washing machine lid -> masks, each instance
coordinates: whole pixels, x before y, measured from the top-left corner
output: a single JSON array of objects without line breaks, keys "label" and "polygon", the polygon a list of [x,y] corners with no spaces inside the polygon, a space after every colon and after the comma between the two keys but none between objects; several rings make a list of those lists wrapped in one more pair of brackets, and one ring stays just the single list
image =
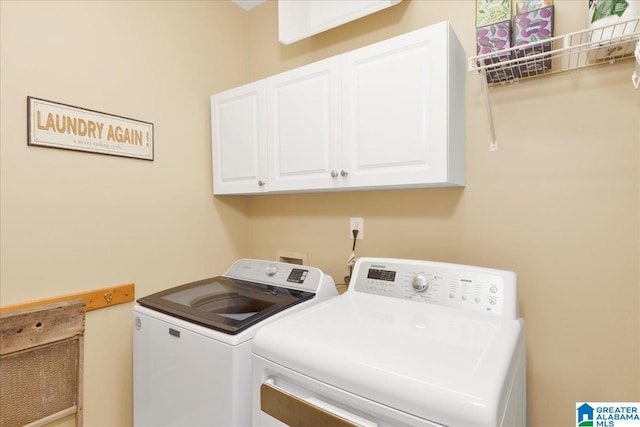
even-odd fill
[{"label": "washing machine lid", "polygon": [[223,276],[219,276],[182,285],[138,299],[137,302],[141,305],[178,318],[229,334],[237,334],[258,322],[281,311],[314,297],[315,293],[300,290],[231,278]]},{"label": "washing machine lid", "polygon": [[515,353],[523,350],[523,320],[489,320],[450,309],[360,293],[347,293],[341,296],[265,326],[255,336],[253,346],[254,354],[318,380],[368,399],[429,421],[445,425],[495,425],[506,404],[507,385],[515,372]]}]

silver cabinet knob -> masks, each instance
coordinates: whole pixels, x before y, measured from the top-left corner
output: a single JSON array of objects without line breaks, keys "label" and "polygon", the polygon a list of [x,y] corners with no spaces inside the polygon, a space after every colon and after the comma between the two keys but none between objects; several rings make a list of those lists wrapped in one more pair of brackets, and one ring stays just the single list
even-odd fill
[{"label": "silver cabinet knob", "polygon": [[266,185],[266,182],[262,181],[263,180],[259,180],[258,183],[258,185],[262,187],[262,186]]},{"label": "silver cabinet knob", "polygon": [[338,176],[338,172],[336,170],[332,170],[330,174],[332,178],[336,178]]},{"label": "silver cabinet knob", "polygon": [[347,177],[349,173],[347,171],[343,170],[341,170],[340,175],[343,177]]}]

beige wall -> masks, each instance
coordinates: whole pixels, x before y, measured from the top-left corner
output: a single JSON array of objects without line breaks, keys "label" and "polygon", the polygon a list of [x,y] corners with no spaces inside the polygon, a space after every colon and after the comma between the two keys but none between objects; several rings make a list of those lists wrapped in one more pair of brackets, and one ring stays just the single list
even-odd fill
[{"label": "beige wall", "polygon": [[[495,88],[491,92],[499,151],[490,153],[486,111],[480,76],[467,74],[467,186],[463,189],[437,189],[268,196],[251,197],[251,256],[274,259],[277,250],[307,253],[309,264],[325,268],[338,281],[347,273],[346,262],[351,250],[348,234],[349,216],[364,216],[365,240],[358,243],[357,255],[426,259],[478,265],[517,271],[519,279],[521,311],[527,326],[528,387],[532,426],[574,425],[576,401],[640,401],[639,237],[640,95],[631,85],[632,61],[626,61],[613,65],[586,69]],[[468,55],[474,55],[474,1],[435,1],[405,0],[397,6],[287,47],[277,43],[277,5],[273,0],[249,12],[249,79],[257,79],[443,20],[450,20]],[[586,1],[556,1],[556,35],[579,30],[586,25]]]},{"label": "beige wall", "polygon": [[[0,221],[1,305],[134,282],[137,296],[223,272],[232,261],[248,251],[247,198],[212,198],[209,95],[241,83],[246,79],[246,43],[247,13],[230,2],[208,1],[9,2],[0,1],[1,31],[1,204]],[[26,146],[26,100],[28,95],[151,122],[155,124],[155,158],[154,162]],[[132,303],[87,313],[85,345],[85,426],[126,426],[131,424],[131,317]]]}]

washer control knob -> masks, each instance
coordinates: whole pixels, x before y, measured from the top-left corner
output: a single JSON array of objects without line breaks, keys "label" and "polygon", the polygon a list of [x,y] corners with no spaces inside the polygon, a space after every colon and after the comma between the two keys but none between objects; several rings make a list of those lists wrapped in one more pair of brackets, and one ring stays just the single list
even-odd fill
[{"label": "washer control knob", "polygon": [[414,291],[417,292],[423,292],[427,290],[429,285],[427,279],[424,275],[420,274],[418,274],[411,279],[411,285]]},{"label": "washer control knob", "polygon": [[278,269],[276,265],[274,264],[269,264],[265,269],[265,273],[269,276],[273,276],[277,273]]}]

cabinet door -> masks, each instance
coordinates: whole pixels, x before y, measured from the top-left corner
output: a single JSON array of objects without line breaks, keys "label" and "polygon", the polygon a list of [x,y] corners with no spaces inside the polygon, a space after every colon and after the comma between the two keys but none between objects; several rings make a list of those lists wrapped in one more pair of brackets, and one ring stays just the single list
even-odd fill
[{"label": "cabinet door", "polygon": [[299,0],[295,1],[287,0],[278,0],[278,9],[279,41],[286,45],[322,32],[381,10],[399,3],[402,0],[351,0],[327,1]]},{"label": "cabinet door", "polygon": [[267,79],[268,121],[268,157],[269,191],[302,191],[326,189],[339,185],[340,147],[340,58],[336,56],[271,77]]},{"label": "cabinet door", "polygon": [[[453,77],[449,75],[449,36],[455,37],[448,24],[444,22],[343,54],[342,67],[342,102],[343,162],[350,188],[375,187],[408,187],[462,184],[450,181],[449,154],[455,151],[457,163],[464,160],[464,74],[462,74],[462,89],[455,91],[456,100],[449,100],[451,78],[459,79],[460,71]],[[464,52],[459,44],[455,46],[463,55],[456,54],[457,67],[464,69]],[[451,125],[459,128],[453,135],[449,131]],[[452,151],[448,144],[456,144],[457,148]]]},{"label": "cabinet door", "polygon": [[266,177],[266,159],[267,155],[266,134],[266,113],[265,80],[252,83],[211,96],[213,177],[214,194],[253,194],[266,192],[268,188]]}]

